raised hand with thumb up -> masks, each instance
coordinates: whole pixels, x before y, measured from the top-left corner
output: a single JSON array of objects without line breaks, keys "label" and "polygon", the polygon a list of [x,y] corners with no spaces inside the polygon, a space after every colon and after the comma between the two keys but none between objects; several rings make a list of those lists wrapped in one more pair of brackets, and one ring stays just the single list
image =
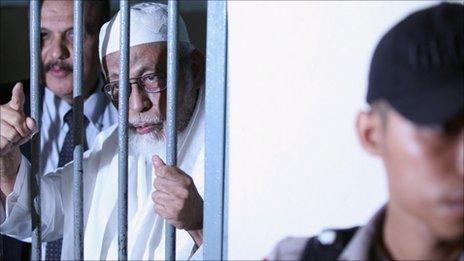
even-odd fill
[{"label": "raised hand with thumb up", "polygon": [[0,105],[0,171],[4,173],[12,170],[15,172],[19,166],[20,158],[19,146],[27,142],[37,130],[35,121],[31,118],[25,116],[24,111],[25,96],[22,83],[17,83],[12,90],[12,96],[10,101],[4,105]]},{"label": "raised hand with thumb up", "polygon": [[4,105],[0,105],[0,157],[9,153],[13,148],[18,147],[28,141],[36,131],[36,125],[33,119],[25,116],[24,112],[25,94],[24,96],[23,86],[21,83],[17,83],[12,90],[12,96],[10,101]]}]

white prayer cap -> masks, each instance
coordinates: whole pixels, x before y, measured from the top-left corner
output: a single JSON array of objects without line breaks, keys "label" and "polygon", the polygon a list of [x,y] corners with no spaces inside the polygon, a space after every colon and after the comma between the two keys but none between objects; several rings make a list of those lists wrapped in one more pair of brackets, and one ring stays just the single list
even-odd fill
[{"label": "white prayer cap", "polygon": [[[168,14],[167,5],[156,3],[141,3],[135,5],[130,8],[130,47],[146,43],[161,42],[167,42],[167,36]],[[99,49],[100,61],[108,54],[119,51],[120,47],[120,11],[113,18],[102,26],[99,37]],[[183,19],[179,16],[178,27],[178,40],[181,42],[185,42],[190,43],[188,33]]]}]

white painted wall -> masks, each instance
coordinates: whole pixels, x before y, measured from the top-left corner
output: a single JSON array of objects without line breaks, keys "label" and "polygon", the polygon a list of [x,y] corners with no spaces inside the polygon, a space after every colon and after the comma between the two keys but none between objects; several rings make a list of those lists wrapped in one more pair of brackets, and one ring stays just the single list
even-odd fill
[{"label": "white painted wall", "polygon": [[344,227],[365,223],[374,212],[384,203],[387,197],[386,185],[381,162],[365,153],[360,146],[355,134],[354,121],[356,113],[365,106],[364,100],[369,62],[377,41],[392,26],[410,12],[435,3],[430,1],[379,2],[375,1],[356,2],[276,1],[230,1],[228,6],[229,24],[229,110],[230,138],[229,259],[262,259],[278,240],[289,235],[301,236],[314,234],[327,227]]}]

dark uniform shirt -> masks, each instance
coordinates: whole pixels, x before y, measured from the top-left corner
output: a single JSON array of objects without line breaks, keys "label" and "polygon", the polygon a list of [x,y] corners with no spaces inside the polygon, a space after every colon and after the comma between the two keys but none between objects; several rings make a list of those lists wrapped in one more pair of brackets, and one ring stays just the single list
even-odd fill
[{"label": "dark uniform shirt", "polygon": [[[277,245],[267,257],[266,260],[360,260],[378,260],[382,261],[391,260],[390,256],[383,245],[381,238],[385,213],[385,208],[381,208],[365,226],[359,228],[355,228],[340,230],[325,230],[316,237],[310,238],[298,238],[290,237],[280,241]],[[464,252],[458,258],[459,261],[464,261]]]}]

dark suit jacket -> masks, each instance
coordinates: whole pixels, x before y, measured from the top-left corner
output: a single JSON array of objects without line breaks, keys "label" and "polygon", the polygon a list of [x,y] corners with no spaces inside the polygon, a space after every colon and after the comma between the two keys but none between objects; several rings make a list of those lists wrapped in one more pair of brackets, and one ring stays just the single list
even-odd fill
[{"label": "dark suit jacket", "polygon": [[[0,260],[30,260],[31,245],[7,236],[1,235],[0,239],[1,243]],[[4,104],[10,101],[11,97],[11,93],[15,83],[9,83],[0,85],[0,104]],[[30,87],[29,80],[22,80],[21,82],[23,83],[26,100],[25,101],[24,110],[26,115],[30,116]],[[23,155],[30,160],[30,156],[31,148],[30,142],[25,143],[27,144],[22,145],[20,149]]]}]

